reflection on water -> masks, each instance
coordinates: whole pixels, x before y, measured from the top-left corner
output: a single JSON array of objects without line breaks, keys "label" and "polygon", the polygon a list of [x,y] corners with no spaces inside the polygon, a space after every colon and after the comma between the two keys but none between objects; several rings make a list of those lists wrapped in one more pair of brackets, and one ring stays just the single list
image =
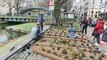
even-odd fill
[{"label": "reflection on water", "polygon": [[21,36],[27,33],[15,32],[10,30],[6,31],[8,30],[2,30],[2,33],[0,35],[0,42],[6,42],[13,39]]},{"label": "reflection on water", "polygon": [[4,30],[2,34],[0,36],[0,42],[4,42],[8,41],[8,32],[7,32]]},{"label": "reflection on water", "polygon": [[23,33],[16,32],[10,31],[6,31],[5,28],[7,26],[15,25],[17,24],[13,24],[9,23],[10,24],[0,24],[0,42],[5,42],[18,37],[23,35]]}]

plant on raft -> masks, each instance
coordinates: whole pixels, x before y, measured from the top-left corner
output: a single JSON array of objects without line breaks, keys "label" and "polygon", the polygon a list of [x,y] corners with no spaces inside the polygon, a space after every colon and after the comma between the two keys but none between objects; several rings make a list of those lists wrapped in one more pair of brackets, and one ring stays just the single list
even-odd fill
[{"label": "plant on raft", "polygon": [[85,54],[82,49],[79,49],[79,58],[82,59],[82,57],[85,57]]},{"label": "plant on raft", "polygon": [[61,43],[61,39],[57,39],[56,42],[56,44],[60,45]]},{"label": "plant on raft", "polygon": [[75,50],[73,48],[72,51],[71,56],[72,60],[75,60],[76,54]]},{"label": "plant on raft", "polygon": [[42,51],[45,51],[45,49],[42,45]]},{"label": "plant on raft", "polygon": [[98,60],[97,56],[96,58],[96,53],[94,51],[94,56],[93,60]]}]

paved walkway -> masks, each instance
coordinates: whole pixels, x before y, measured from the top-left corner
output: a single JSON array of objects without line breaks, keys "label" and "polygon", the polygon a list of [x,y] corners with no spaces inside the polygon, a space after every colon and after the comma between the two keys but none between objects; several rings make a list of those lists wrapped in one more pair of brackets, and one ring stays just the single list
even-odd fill
[{"label": "paved walkway", "polygon": [[[0,60],[5,60],[2,58],[4,58],[12,54],[19,49],[25,45],[30,41],[31,41],[30,34],[26,34],[28,35],[22,36],[16,39],[17,40],[4,46],[0,48]],[[42,31],[45,31],[51,26],[44,26],[44,30]],[[10,49],[14,48],[12,47],[15,47],[11,52]]]}]

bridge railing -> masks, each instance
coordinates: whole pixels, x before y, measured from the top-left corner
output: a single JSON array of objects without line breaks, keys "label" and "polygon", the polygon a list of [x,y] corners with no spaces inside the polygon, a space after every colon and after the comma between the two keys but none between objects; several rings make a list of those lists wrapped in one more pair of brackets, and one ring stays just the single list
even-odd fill
[{"label": "bridge railing", "polygon": [[36,22],[37,20],[37,18],[24,17],[12,17],[6,16],[4,17],[0,17],[0,21],[5,22]]}]

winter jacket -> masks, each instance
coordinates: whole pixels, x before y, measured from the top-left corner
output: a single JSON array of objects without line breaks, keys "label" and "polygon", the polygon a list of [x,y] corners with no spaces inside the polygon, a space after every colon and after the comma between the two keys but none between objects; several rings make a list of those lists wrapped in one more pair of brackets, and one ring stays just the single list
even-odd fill
[{"label": "winter jacket", "polygon": [[102,19],[100,20],[98,20],[98,22],[94,29],[94,31],[98,30],[99,34],[102,34],[104,27],[104,20]]},{"label": "winter jacket", "polygon": [[44,22],[44,16],[43,15],[39,15],[38,18],[39,23],[40,22]]},{"label": "winter jacket", "polygon": [[80,26],[85,27],[89,26],[88,25],[88,21],[82,21],[80,25]]},{"label": "winter jacket", "polygon": [[40,28],[36,27],[33,27],[31,33],[31,38],[33,39],[40,35],[41,31],[40,32]]},{"label": "winter jacket", "polygon": [[75,38],[76,32],[76,28],[74,27],[69,27],[67,31],[68,33],[68,37],[73,38]]}]

